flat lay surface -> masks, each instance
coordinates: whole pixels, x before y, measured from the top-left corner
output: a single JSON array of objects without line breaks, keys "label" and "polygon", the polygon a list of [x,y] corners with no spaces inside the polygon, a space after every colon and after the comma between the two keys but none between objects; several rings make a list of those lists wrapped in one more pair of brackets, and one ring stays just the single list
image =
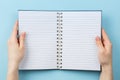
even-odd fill
[{"label": "flat lay surface", "polygon": [[[27,1],[23,0],[18,1],[14,0],[9,1],[5,0],[1,0],[0,3],[0,43],[0,80],[6,80],[7,69],[8,57],[7,45],[7,41],[10,35],[13,28],[14,23],[18,18],[18,10],[102,10],[102,25],[105,30],[110,38],[113,45],[113,70],[114,80],[119,80],[120,78],[120,30],[120,23],[119,25],[120,19],[120,11],[119,7],[120,1],[118,0],[99,0],[101,1],[95,0],[68,0],[45,0],[31,0]],[[32,71],[34,70],[29,71],[25,70],[27,71],[20,71],[20,80],[60,80],[99,80],[99,78],[100,72],[94,71],[84,71],[80,70],[76,71],[72,70],[40,70]]]}]

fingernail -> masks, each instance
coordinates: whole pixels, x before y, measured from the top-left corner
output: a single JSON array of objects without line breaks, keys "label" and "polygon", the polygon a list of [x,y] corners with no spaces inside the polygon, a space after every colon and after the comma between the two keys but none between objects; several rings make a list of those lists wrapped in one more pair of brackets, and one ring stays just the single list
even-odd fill
[{"label": "fingernail", "polygon": [[27,32],[24,32],[24,36],[26,33]]},{"label": "fingernail", "polygon": [[96,39],[97,41],[101,39],[97,36]]},{"label": "fingernail", "polygon": [[24,32],[22,32],[22,37],[25,37],[26,33]]}]

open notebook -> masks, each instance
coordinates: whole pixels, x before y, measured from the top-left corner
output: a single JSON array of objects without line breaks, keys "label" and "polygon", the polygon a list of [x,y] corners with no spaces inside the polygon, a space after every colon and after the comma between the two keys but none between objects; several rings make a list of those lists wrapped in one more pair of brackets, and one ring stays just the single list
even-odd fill
[{"label": "open notebook", "polygon": [[100,66],[97,55],[98,55],[97,47],[95,41],[95,37],[97,36],[101,36],[101,11],[19,11],[19,33],[20,33],[24,31],[26,32],[25,51],[25,56],[21,63],[19,67],[20,70],[25,70],[44,69],[63,69],[82,70],[93,70],[98,71],[100,70]]}]

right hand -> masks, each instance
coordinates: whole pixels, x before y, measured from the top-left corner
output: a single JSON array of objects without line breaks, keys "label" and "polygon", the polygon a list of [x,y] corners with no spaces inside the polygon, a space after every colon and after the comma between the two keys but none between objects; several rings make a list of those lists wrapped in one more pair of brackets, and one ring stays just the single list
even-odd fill
[{"label": "right hand", "polygon": [[104,30],[103,28],[102,30],[102,39],[99,38],[101,37],[96,37],[96,43],[98,47],[99,51],[99,56],[98,54],[100,64],[101,64],[103,71],[105,69],[109,69],[110,68],[111,70],[112,66],[112,45],[105,31]]}]

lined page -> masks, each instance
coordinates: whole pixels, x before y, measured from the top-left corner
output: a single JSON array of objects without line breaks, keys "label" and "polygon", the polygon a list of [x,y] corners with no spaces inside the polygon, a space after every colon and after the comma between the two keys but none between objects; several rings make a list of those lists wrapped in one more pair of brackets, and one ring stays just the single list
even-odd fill
[{"label": "lined page", "polygon": [[101,12],[99,11],[81,11],[79,12],[63,12],[63,48],[62,61],[62,65],[63,69],[67,69],[90,70],[100,70],[100,66],[97,55],[98,55],[97,48],[95,41],[95,37],[97,36],[101,36]]},{"label": "lined page", "polygon": [[24,31],[26,32],[25,50],[25,56],[23,60],[20,65],[19,69],[55,69],[56,67],[56,12],[50,12],[34,11],[19,11],[19,31],[20,33]]}]

